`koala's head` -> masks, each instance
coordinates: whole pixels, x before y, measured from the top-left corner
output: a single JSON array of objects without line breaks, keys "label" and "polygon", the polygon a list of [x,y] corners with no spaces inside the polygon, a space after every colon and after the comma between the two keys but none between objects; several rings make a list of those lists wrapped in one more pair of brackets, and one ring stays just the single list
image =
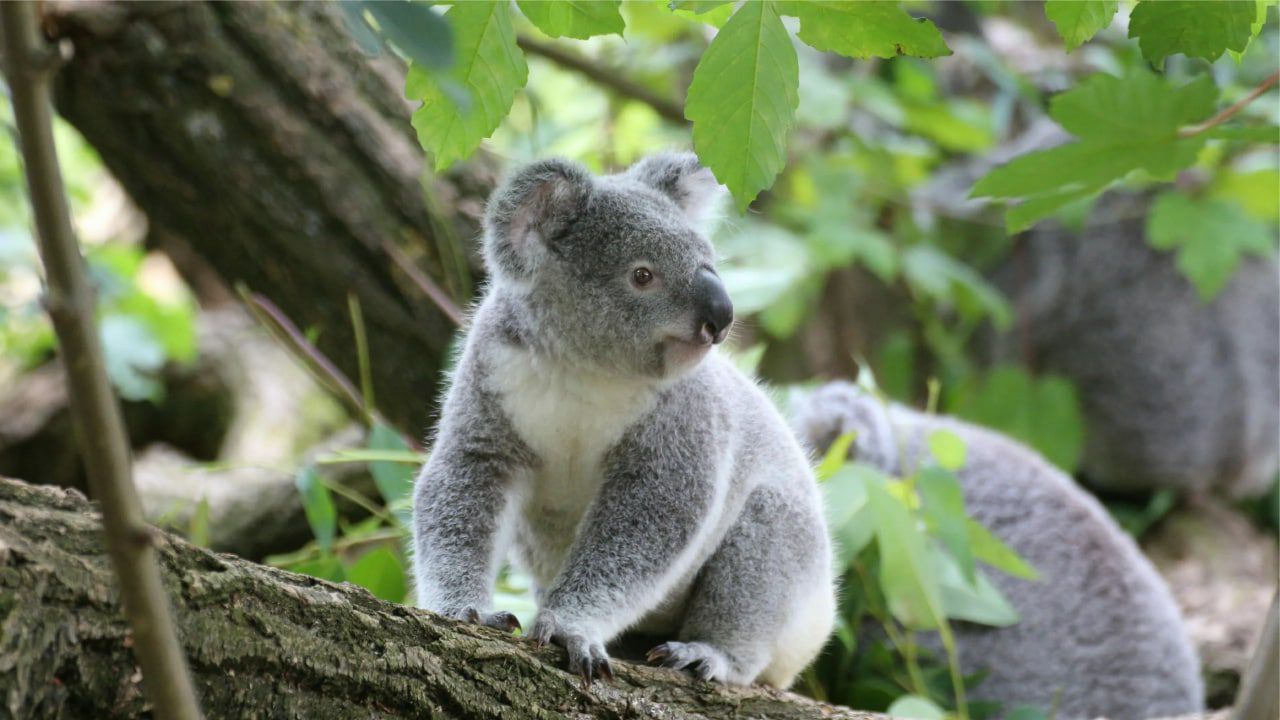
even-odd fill
[{"label": "koala's head", "polygon": [[733,319],[732,304],[714,266],[715,250],[697,227],[721,200],[723,190],[691,154],[666,154],[648,157],[617,176],[596,177],[578,164],[562,160],[543,160],[519,170],[490,198],[485,219],[485,255],[494,290],[507,293],[520,305],[529,340],[537,349],[579,366],[607,373],[671,378],[693,367],[726,336]]}]

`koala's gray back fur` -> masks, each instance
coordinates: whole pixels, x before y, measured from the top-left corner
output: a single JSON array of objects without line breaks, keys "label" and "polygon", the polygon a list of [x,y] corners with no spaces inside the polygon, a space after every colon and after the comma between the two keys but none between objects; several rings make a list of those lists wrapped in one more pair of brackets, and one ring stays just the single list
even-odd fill
[{"label": "koala's gray back fur", "polygon": [[1078,389],[1086,424],[1086,443],[1081,468],[1091,485],[1119,491],[1165,488],[1192,491],[1218,490],[1233,496],[1260,495],[1270,487],[1280,462],[1280,268],[1275,257],[1247,256],[1222,292],[1205,304],[1176,265],[1174,254],[1151,249],[1144,234],[1149,204],[1148,197],[1112,193],[1103,197],[1082,233],[1047,225],[1028,233],[994,278],[1021,317],[1003,336],[994,339],[992,350],[996,360],[1022,360],[1070,379]]},{"label": "koala's gray back fur", "polygon": [[1039,581],[1024,581],[988,568],[984,572],[1021,614],[1021,623],[1003,629],[960,623],[955,634],[964,671],[991,671],[971,696],[1002,702],[1006,710],[1024,703],[1047,708],[1058,701],[1060,718],[1152,718],[1190,713],[1202,710],[1203,690],[1197,656],[1186,635],[1179,612],[1166,586],[1131,538],[1122,531],[1094,498],[1031,450],[1002,435],[946,417],[929,416],[896,404],[887,405],[850,383],[829,384],[800,400],[793,410],[793,424],[804,441],[820,452],[844,431],[858,432],[851,455],[889,474],[899,473],[902,460],[916,467],[927,460],[926,438],[937,428],[957,433],[967,446],[967,460],[959,475],[969,513],[1031,563],[1042,576]]}]

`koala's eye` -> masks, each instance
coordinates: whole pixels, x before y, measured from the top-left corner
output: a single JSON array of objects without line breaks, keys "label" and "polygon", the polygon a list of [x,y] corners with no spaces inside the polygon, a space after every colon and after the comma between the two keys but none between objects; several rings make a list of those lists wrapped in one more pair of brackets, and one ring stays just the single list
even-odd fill
[{"label": "koala's eye", "polygon": [[653,280],[654,276],[651,270],[645,267],[638,267],[632,271],[632,282],[638,287],[644,287],[650,284]]}]

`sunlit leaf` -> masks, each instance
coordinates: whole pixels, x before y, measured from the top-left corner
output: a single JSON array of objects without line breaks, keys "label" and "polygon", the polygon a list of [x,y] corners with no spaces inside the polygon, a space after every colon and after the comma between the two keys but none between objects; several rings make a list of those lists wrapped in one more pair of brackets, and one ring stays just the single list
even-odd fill
[{"label": "sunlit leaf", "polygon": [[1040,577],[1036,569],[976,520],[968,519],[967,525],[971,550],[976,559],[1010,575],[1027,580],[1036,580]]},{"label": "sunlit leaf", "polygon": [[1118,7],[1118,0],[1047,0],[1045,4],[1045,15],[1054,23],[1059,34],[1063,39],[1068,52],[1076,49],[1110,24]]},{"label": "sunlit leaf", "polygon": [[490,136],[509,112],[517,90],[526,83],[527,67],[523,54],[517,45],[510,15],[509,2],[489,0],[456,3],[444,16],[454,29],[455,63],[444,76],[461,87],[469,101],[463,104],[445,90],[442,79],[416,62],[412,64],[406,82],[405,97],[422,102],[422,106],[414,112],[412,122],[422,147],[432,154],[436,171],[443,170],[475,151],[482,139]]},{"label": "sunlit leaf", "polygon": [[857,436],[857,432],[851,431],[842,434],[833,442],[815,471],[815,475],[819,482],[825,481],[835,474],[835,472],[848,462],[849,449],[853,444]]},{"label": "sunlit leaf", "polygon": [[1129,18],[1129,37],[1138,39],[1143,56],[1152,63],[1161,64],[1166,56],[1178,53],[1214,61],[1227,50],[1243,52],[1253,34],[1253,27],[1257,13],[1257,3],[1253,0],[1217,0],[1210,2],[1195,0],[1147,0],[1136,5]]},{"label": "sunlit leaf", "polygon": [[699,158],[732,193],[739,211],[744,211],[760,191],[770,187],[785,162],[786,143],[798,103],[798,66],[794,47],[772,1],[744,3],[718,33],[699,61],[688,94],[685,115],[693,124],[693,144]]},{"label": "sunlit leaf", "polygon": [[957,478],[952,472],[936,467],[929,467],[920,472],[916,480],[916,488],[921,500],[923,513],[931,531],[944,545],[961,570],[966,580],[972,583],[975,578],[975,568],[966,521],[967,517],[962,491]]},{"label": "sunlit leaf", "polygon": [[803,0],[782,3],[781,12],[799,17],[801,23],[798,38],[819,51],[833,52],[857,59],[873,57],[888,58],[903,55],[932,58],[951,54],[939,31],[929,20],[913,18],[895,1],[864,0],[857,2],[846,2],[839,0]]},{"label": "sunlit leaf", "polygon": [[889,493],[885,484],[872,482],[866,485],[872,515],[877,519],[875,535],[880,556],[879,580],[891,613],[908,628],[915,630],[936,629],[944,619],[939,588],[927,555],[927,539],[906,505]]},{"label": "sunlit leaf", "polygon": [[578,39],[587,39],[596,35],[622,34],[625,27],[625,21],[619,11],[621,0],[559,0],[552,2],[541,0],[517,0],[517,4],[524,15],[541,31],[551,37],[566,37]]},{"label": "sunlit leaf", "polygon": [[904,718],[912,720],[943,720],[947,715],[943,708],[929,698],[917,695],[901,695],[886,710],[887,715],[894,718]]},{"label": "sunlit leaf", "polygon": [[928,445],[931,453],[942,468],[951,471],[958,471],[964,466],[966,459],[966,447],[963,440],[954,433],[948,430],[937,430],[929,434]]}]

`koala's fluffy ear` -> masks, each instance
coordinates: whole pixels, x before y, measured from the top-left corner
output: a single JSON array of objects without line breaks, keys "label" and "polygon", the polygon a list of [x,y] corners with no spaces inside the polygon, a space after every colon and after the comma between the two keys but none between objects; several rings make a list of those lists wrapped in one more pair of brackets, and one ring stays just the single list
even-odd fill
[{"label": "koala's fluffy ear", "polygon": [[693,153],[661,153],[644,158],[627,170],[626,176],[651,187],[668,196],[682,209],[687,220],[701,231],[709,231],[714,220],[720,213],[727,193],[725,188],[719,184],[710,170],[702,166]]},{"label": "koala's fluffy ear", "polygon": [[548,159],[525,166],[512,175],[491,197],[487,205],[484,223],[486,260],[491,269],[506,273],[514,278],[526,277],[535,268],[547,249],[547,244],[581,212],[590,194],[594,180],[589,171],[577,164],[563,159]]}]

